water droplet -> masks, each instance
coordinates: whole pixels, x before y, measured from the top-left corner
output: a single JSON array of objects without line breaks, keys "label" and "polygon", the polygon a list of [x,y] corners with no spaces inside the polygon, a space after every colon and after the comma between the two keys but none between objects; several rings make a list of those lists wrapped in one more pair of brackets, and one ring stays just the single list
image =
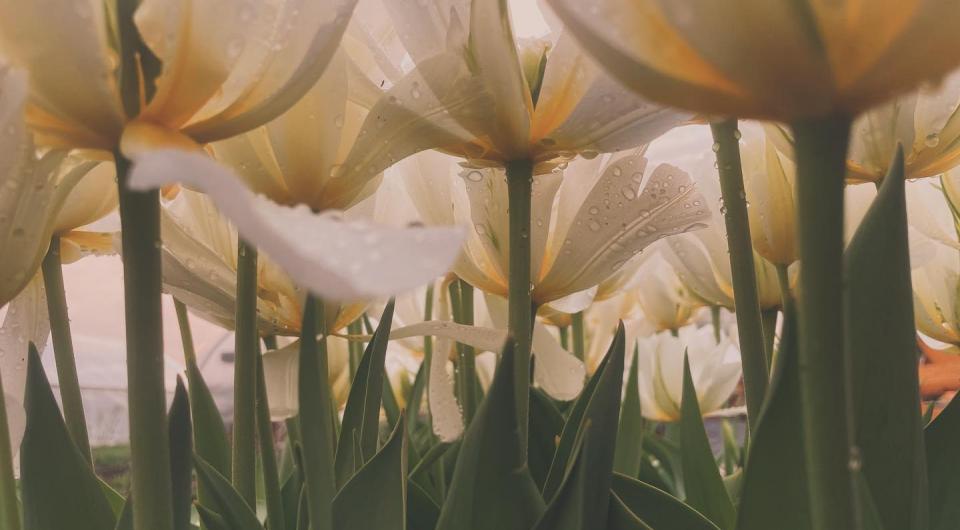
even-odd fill
[{"label": "water droplet", "polygon": [[487,235],[487,231],[486,226],[480,223],[476,223],[474,226],[476,231],[478,235],[483,236]]},{"label": "water droplet", "polygon": [[410,92],[411,97],[415,99],[419,99],[422,95],[418,82],[414,82],[412,85]]},{"label": "water droplet", "polygon": [[937,146],[940,142],[940,138],[938,133],[931,133],[925,137],[924,144],[928,147],[932,148]]},{"label": "water droplet", "polygon": [[742,138],[742,134],[740,130],[739,129],[735,129],[734,134],[734,138],[738,140],[739,140]]},{"label": "water droplet", "polygon": [[634,200],[637,196],[636,192],[632,187],[628,186],[621,187],[621,195],[628,200]]},{"label": "water droplet", "polygon": [[600,223],[595,220],[592,220],[588,222],[588,227],[591,231],[595,232],[600,231],[601,227]]},{"label": "water droplet", "polygon": [[862,469],[862,460],[860,451],[857,446],[852,446],[849,452],[848,467],[849,471],[858,472]]},{"label": "water droplet", "polygon": [[483,179],[483,175],[480,171],[474,170],[470,170],[472,171],[467,172],[465,176],[466,179],[471,182],[481,182]]},{"label": "water droplet", "polygon": [[717,153],[720,149],[720,145],[718,142],[714,142],[716,143],[713,143],[711,148],[713,152]]},{"label": "water droplet", "polygon": [[556,145],[556,140],[553,139],[548,137],[545,137],[541,139],[539,143],[544,146],[549,147]]},{"label": "water droplet", "polygon": [[581,155],[584,159],[591,160],[595,158],[600,155],[599,151],[593,150],[585,150],[581,152]]},{"label": "water droplet", "polygon": [[622,176],[622,169],[618,166],[614,166],[611,171],[613,176],[618,177]]},{"label": "water droplet", "polygon": [[344,117],[341,113],[334,118],[334,123],[335,127],[340,128],[342,128],[344,124]]},{"label": "water droplet", "polygon": [[599,208],[595,206],[593,206],[589,208],[588,212],[592,215],[597,215],[599,212]]},{"label": "water droplet", "polygon": [[243,38],[239,37],[235,37],[229,41],[227,48],[227,55],[230,60],[237,59],[243,50],[244,46],[244,42]]}]

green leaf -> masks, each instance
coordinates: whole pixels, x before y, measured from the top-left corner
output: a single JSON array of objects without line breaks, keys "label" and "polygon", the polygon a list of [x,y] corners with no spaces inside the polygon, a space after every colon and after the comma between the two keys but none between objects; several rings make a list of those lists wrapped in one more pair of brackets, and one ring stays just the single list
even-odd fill
[{"label": "green leaf", "polygon": [[529,530],[546,508],[525,463],[518,424],[514,390],[514,344],[509,340],[497,368],[492,384],[473,421],[467,429],[461,443],[447,498],[442,507],[436,530]]},{"label": "green leaf", "polygon": [[[859,493],[861,506],[862,530],[884,530],[884,526],[880,512],[875,502],[869,486],[863,473],[855,473],[854,476]],[[917,529],[914,526],[911,530]]]},{"label": "green leaf", "polygon": [[960,484],[960,424],[960,394],[957,394],[940,414],[929,424],[924,433],[929,485],[930,526],[931,530],[953,530],[960,519]]},{"label": "green leaf", "polygon": [[313,530],[332,530],[332,501],[336,493],[334,474],[335,434],[332,413],[333,408],[330,388],[326,375],[328,371],[326,341],[316,341],[319,302],[309,295],[305,303],[302,321],[298,379],[299,419],[305,489],[309,516]]},{"label": "green leaf", "polygon": [[244,499],[233,487],[229,481],[214,468],[196,455],[195,460],[195,467],[199,483],[206,485],[211,494],[210,504],[202,506],[220,515],[227,524],[230,530],[262,530],[262,527],[256,515]]},{"label": "green leaf", "polygon": [[192,502],[192,434],[190,408],[187,392],[182,380],[178,376],[176,390],[169,414],[169,432],[173,497],[174,525],[174,530],[190,530],[190,525]]},{"label": "green leaf", "polygon": [[707,517],[723,530],[733,529],[735,520],[735,511],[720,474],[709,444],[689,366],[689,359],[684,355],[684,376],[681,408],[680,433],[680,444],[682,459],[682,470],[686,494],[686,502]]},{"label": "green leaf", "polygon": [[[558,492],[552,500],[541,518],[532,530],[583,530],[597,527],[604,528],[607,520],[599,521],[592,520],[587,510],[588,490],[596,486],[589,483],[590,479],[587,469],[588,465],[589,443],[591,433],[588,429],[578,441],[577,455],[572,467],[568,469]],[[607,507],[609,511],[609,501]]]},{"label": "green leaf", "polygon": [[633,361],[628,379],[620,416],[614,464],[615,471],[633,477],[639,476],[642,453],[643,428],[644,422],[641,413],[641,405],[639,395],[639,365],[635,348]]},{"label": "green leaf", "polygon": [[440,508],[431,497],[416,481],[409,480],[407,486],[408,490],[407,509],[407,526],[409,530],[434,530],[438,521],[440,512]]},{"label": "green leaf", "polygon": [[[411,441],[416,440],[416,435],[425,430],[429,431],[429,423],[422,421],[421,415],[422,404],[425,393],[429,364],[429,360],[425,356],[417,373],[409,396],[407,400],[407,409],[406,419],[408,423],[407,427],[408,437],[410,437]],[[433,436],[431,431],[428,435]]]},{"label": "green leaf", "polygon": [[682,469],[679,446],[674,442],[658,435],[651,429],[644,434],[644,439],[643,443],[644,451],[641,458],[641,468],[639,477],[642,481],[655,486],[679,498],[683,498],[685,494],[683,484]]},{"label": "green leaf", "polygon": [[850,379],[853,397],[856,438],[862,462],[862,471],[886,528],[926,529],[929,519],[921,411],[908,237],[902,148],[898,148],[897,153],[875,199],[847,248],[844,259],[845,313],[845,349],[851,363]]},{"label": "green leaf", "polygon": [[127,503],[125,498],[111,486],[98,477],[99,485],[113,512],[115,517],[119,517]]},{"label": "green leaf", "polygon": [[801,417],[801,405],[796,321],[792,308],[788,307],[784,314],[783,330],[768,396],[756,427],[745,469],[738,514],[737,530],[766,530],[773,528],[788,530],[806,530],[811,528],[810,511],[808,497]]},{"label": "green leaf", "polygon": [[693,508],[667,493],[650,485],[615,472],[612,484],[612,490],[615,495],[629,510],[634,515],[652,528],[668,530],[717,530],[717,526]]},{"label": "green leaf", "polygon": [[608,515],[608,519],[607,530],[655,530],[630,511],[630,510],[617,494],[612,492],[610,498],[610,505]]},{"label": "green leaf", "polygon": [[[391,299],[384,310],[377,328],[365,350],[356,375],[352,383],[344,411],[335,461],[336,483],[341,488],[349,479],[377,450],[381,404],[384,387],[385,372],[384,365],[394,309],[394,301]],[[356,449],[352,439],[358,438],[361,454],[356,454]]]},{"label": "green leaf", "polygon": [[304,488],[299,469],[293,471],[281,487],[281,497],[283,505],[283,512],[285,519],[285,528],[290,529],[296,529],[297,517],[301,491]]},{"label": "green leaf", "polygon": [[197,510],[201,521],[206,528],[210,530],[232,530],[225,518],[221,516],[217,513],[201,505],[197,505]]},{"label": "green leaf", "polygon": [[128,497],[125,502],[124,502],[116,523],[115,530],[134,530],[133,521],[132,500],[131,502],[132,497]]},{"label": "green leaf", "polygon": [[[406,507],[407,495],[407,441],[405,431],[405,422],[401,420],[397,422],[392,435],[382,449],[361,468],[343,487],[333,501],[333,515],[334,527],[338,530],[405,530],[407,519]],[[370,506],[371,499],[378,499],[375,508]]]},{"label": "green leaf", "polygon": [[[195,360],[188,359],[186,363],[186,373],[189,386],[189,399],[193,424],[193,432],[195,452],[218,471],[222,475],[229,479],[231,475],[231,455],[230,444],[227,437],[227,431],[211,391],[205,382]],[[202,488],[200,494],[200,501],[204,502],[204,496]]]},{"label": "green leaf", "polygon": [[553,402],[541,389],[533,388],[530,393],[529,438],[528,464],[532,476],[538,487],[542,489],[556,452],[557,445],[556,441],[561,434],[564,426],[564,418]]},{"label": "green leaf", "polygon": [[20,451],[21,473],[21,490],[24,530],[102,530],[116,527],[116,517],[88,462],[71,439],[45,374],[35,346],[29,344],[25,397],[26,425]]},{"label": "green leaf", "polygon": [[[601,432],[615,434],[620,402],[624,357],[624,335],[621,323],[605,356],[572,408],[561,435],[552,464],[543,489],[543,497],[549,500],[555,496],[562,480],[566,475],[576,454],[574,449],[587,423],[600,422],[603,426],[595,430]],[[606,491],[597,494],[604,496],[603,503],[594,502],[592,510],[602,507],[605,513],[599,517],[604,518],[607,508]],[[615,390],[616,396],[616,405],[614,409],[612,397]],[[615,438],[610,442],[615,443]]]}]

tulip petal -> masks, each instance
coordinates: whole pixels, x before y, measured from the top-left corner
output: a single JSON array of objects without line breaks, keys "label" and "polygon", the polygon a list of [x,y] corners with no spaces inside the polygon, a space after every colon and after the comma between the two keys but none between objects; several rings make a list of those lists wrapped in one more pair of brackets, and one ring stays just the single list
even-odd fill
[{"label": "tulip petal", "polygon": [[309,2],[286,0],[280,8],[276,25],[271,27],[272,33],[266,39],[249,39],[239,59],[239,65],[224,83],[221,97],[209,103],[186,129],[186,133],[201,144],[234,136],[264,124],[281,115],[298,101],[314,86],[338,48],[358,0],[328,0]]},{"label": "tulip petal", "polygon": [[564,33],[548,57],[542,86],[533,119],[532,137],[551,149],[563,151],[610,152],[632,148],[650,142],[668,130],[692,117],[690,113],[659,107],[641,98],[605,73],[590,59],[586,57],[568,33]]},{"label": "tulip petal", "polygon": [[471,5],[469,48],[484,86],[492,96],[492,106],[488,111],[492,116],[491,139],[508,160],[523,157],[527,152],[530,135],[530,119],[533,108],[530,92],[520,66],[520,61],[513,35],[506,0],[474,0]]},{"label": "tulip petal", "polygon": [[0,4],[0,54],[28,71],[33,109],[30,116],[43,136],[53,136],[71,147],[113,149],[121,130],[124,117],[116,84],[116,55],[108,46],[106,11],[101,0],[63,0],[24,3],[17,0],[2,0]]},{"label": "tulip petal", "polygon": [[345,221],[339,213],[314,214],[304,207],[285,207],[249,192],[232,172],[203,155],[183,151],[170,150],[144,154],[137,158],[130,180],[131,187],[140,190],[158,187],[176,180],[206,192],[224,215],[234,223],[241,235],[268,255],[296,281],[321,298],[332,300],[354,300],[386,297],[423,284],[447,271],[457,255],[464,236],[459,228],[397,228],[377,227],[361,221]]},{"label": "tulip petal", "polygon": [[705,228],[710,215],[703,197],[697,190],[688,174],[673,166],[662,164],[655,169],[645,183],[637,180],[638,173],[633,169],[641,167],[642,156],[638,155],[627,155],[613,161],[604,169],[602,177],[583,202],[564,240],[561,258],[553,263],[548,274],[533,293],[535,299],[547,302],[539,293],[567,293],[579,291],[598,284],[611,275],[649,244],[665,236]]},{"label": "tulip petal", "polygon": [[691,234],[681,234],[664,239],[667,247],[661,254],[672,266],[680,279],[690,290],[693,294],[709,304],[733,309],[734,303],[730,284],[721,285],[717,280],[719,276],[713,266],[712,258],[702,245],[697,237]]},{"label": "tulip petal", "polygon": [[34,343],[40,353],[45,351],[50,331],[50,326],[42,275],[36,274],[24,289],[6,308],[6,312],[0,330],[0,374],[3,378],[4,393],[13,396],[19,400],[23,399],[26,381],[26,368],[29,343]]}]

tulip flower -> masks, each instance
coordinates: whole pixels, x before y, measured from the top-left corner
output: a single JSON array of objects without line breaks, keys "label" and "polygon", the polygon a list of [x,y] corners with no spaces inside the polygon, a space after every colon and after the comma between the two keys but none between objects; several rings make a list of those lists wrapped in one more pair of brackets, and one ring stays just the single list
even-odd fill
[{"label": "tulip flower", "polygon": [[689,323],[695,309],[702,304],[689,291],[675,270],[659,252],[649,257],[637,271],[631,288],[637,304],[642,314],[648,332],[655,333],[662,331],[675,331]]},{"label": "tulip flower", "polygon": [[[529,280],[534,306],[541,306],[597,286],[615,273],[649,244],[668,235],[702,228],[709,215],[705,202],[688,175],[667,164],[650,169],[641,154],[625,153],[592,160],[576,159],[563,170],[534,177],[533,185],[532,272]],[[426,224],[470,223],[472,228],[453,272],[485,292],[505,297],[508,291],[509,248],[503,243],[509,236],[505,215],[506,181],[502,171],[493,169],[459,169],[442,155],[426,153],[407,163],[405,178],[409,194]]]},{"label": "tulip flower", "polygon": [[679,421],[681,414],[684,356],[688,358],[692,377],[696,390],[701,413],[705,415],[721,408],[733,392],[741,376],[740,357],[735,345],[724,335],[718,344],[713,328],[689,326],[679,329],[676,336],[664,331],[648,338],[639,339],[638,354],[634,361],[639,363],[639,390],[642,414],[650,420],[670,422]]},{"label": "tulip flower", "polygon": [[[878,182],[887,173],[898,144],[904,147],[905,176],[909,179],[937,176],[960,163],[960,115],[957,111],[960,104],[960,74],[951,74],[937,87],[926,87],[902,96],[862,114],[853,124],[850,149],[847,155],[847,182]],[[793,141],[789,131],[781,126],[773,124],[767,126],[768,138],[776,144],[782,156],[793,157]]]}]

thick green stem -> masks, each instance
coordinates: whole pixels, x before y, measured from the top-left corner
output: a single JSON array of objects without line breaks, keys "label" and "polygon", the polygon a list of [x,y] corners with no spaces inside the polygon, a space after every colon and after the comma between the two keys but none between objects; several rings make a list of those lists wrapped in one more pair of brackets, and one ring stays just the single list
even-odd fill
[{"label": "thick green stem", "polygon": [[[10,442],[8,419],[6,412],[6,404],[0,400],[0,528],[12,530],[21,530],[18,497],[17,492],[18,488],[13,467],[13,453]],[[4,397],[2,379],[0,377],[0,397]]]},{"label": "thick green stem", "polygon": [[785,314],[788,306],[792,301],[792,296],[789,275],[788,266],[779,264],[775,266],[777,272],[778,286],[780,290],[781,303]]},{"label": "thick green stem", "polygon": [[743,378],[749,426],[751,430],[755,427],[765,396],[768,378],[767,361],[765,355],[753,250],[750,233],[743,179],[736,119],[711,124],[719,173],[723,205],[722,209],[726,228],[731,269],[743,371]]},{"label": "thick green stem", "polygon": [[712,325],[714,329],[714,338],[716,343],[719,344],[721,341],[722,336],[721,329],[721,306],[711,306],[710,308]]},{"label": "thick green stem", "polygon": [[[197,360],[187,308],[185,304],[174,297],[174,306],[178,321],[178,325],[181,337],[185,363],[189,364],[191,363],[196,364]],[[188,385],[191,383],[188,379]]]},{"label": "thick green stem", "polygon": [[533,163],[527,159],[510,162],[506,165],[509,211],[509,319],[508,330],[516,344],[514,360],[514,374],[517,417],[524,455],[526,459],[533,317],[533,310],[531,279],[531,225],[532,179]]},{"label": "thick green stem", "polygon": [[233,444],[232,449],[232,482],[237,491],[251,507],[256,505],[256,411],[258,338],[257,321],[257,264],[258,258],[256,249],[241,239],[238,246],[237,285],[235,331],[234,398]]},{"label": "thick green stem", "polygon": [[585,341],[584,318],[583,312],[577,312],[572,315],[572,325],[573,353],[578,359],[583,360],[585,356]]},{"label": "thick green stem", "polygon": [[[348,358],[350,373],[351,382],[356,374],[363,353],[364,347],[363,343],[351,340],[348,344]],[[359,318],[347,325],[347,331],[349,335],[363,335],[363,324],[361,318]]]},{"label": "thick green stem", "polygon": [[850,119],[841,115],[793,124],[797,164],[798,241],[802,267],[798,296],[800,381],[807,470],[813,527],[827,530],[855,528],[855,510],[850,458],[848,403],[848,377],[844,357],[843,265],[844,189],[845,162],[850,130]]},{"label": "thick green stem", "polygon": [[60,253],[60,238],[55,234],[51,239],[49,248],[42,262],[42,272],[44,280],[52,340],[65,422],[73,440],[89,463],[92,459],[77,369],[64,286]]},{"label": "thick green stem", "polygon": [[569,326],[558,326],[558,330],[559,338],[561,346],[564,350],[569,350],[570,346],[569,333]]},{"label": "thick green stem", "polygon": [[157,190],[144,192],[128,190],[129,162],[119,153],[115,156],[118,179],[123,261],[131,464],[134,528],[138,530],[173,530],[172,496],[164,372],[161,297],[161,254],[159,194]]},{"label": "thick green stem", "polygon": [[[477,382],[475,355],[474,348],[465,344],[457,343],[458,360],[457,367],[457,386],[460,403],[466,425],[470,424],[478,406],[478,398],[476,394],[476,380]],[[474,294],[473,287],[462,279],[458,279],[450,283],[449,287],[454,321],[459,324],[474,325]]]},{"label": "thick green stem", "polygon": [[262,357],[257,354],[257,428],[267,513],[267,527],[271,530],[285,530],[285,522],[277,458],[274,444],[273,427],[270,415],[269,404],[266,391]]}]

